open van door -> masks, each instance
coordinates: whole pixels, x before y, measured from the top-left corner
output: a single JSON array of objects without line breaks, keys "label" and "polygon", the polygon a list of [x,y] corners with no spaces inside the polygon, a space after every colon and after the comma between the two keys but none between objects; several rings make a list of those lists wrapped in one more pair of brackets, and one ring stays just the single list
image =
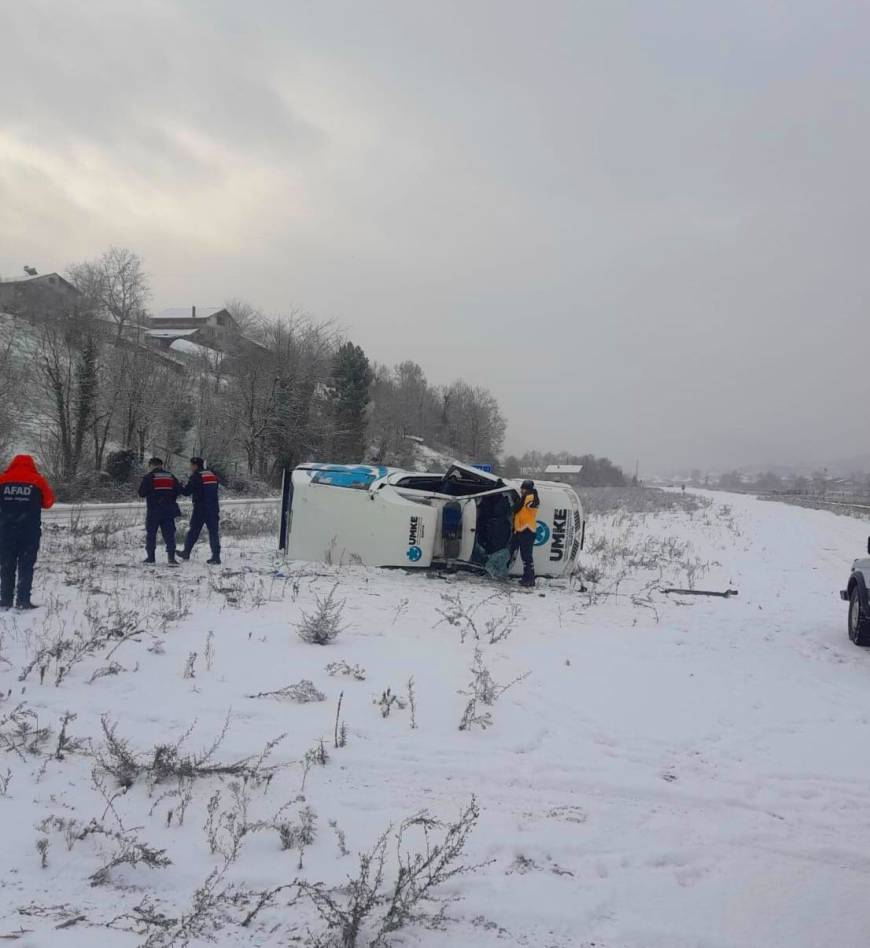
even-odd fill
[{"label": "open van door", "polygon": [[480,489],[474,493],[481,493],[504,486],[502,479],[491,473],[454,461],[448,469],[445,475],[446,480],[456,479]]},{"label": "open van door", "polygon": [[469,498],[463,501],[461,546],[457,559],[465,563],[471,563],[476,540],[477,520],[477,504],[475,499]]}]

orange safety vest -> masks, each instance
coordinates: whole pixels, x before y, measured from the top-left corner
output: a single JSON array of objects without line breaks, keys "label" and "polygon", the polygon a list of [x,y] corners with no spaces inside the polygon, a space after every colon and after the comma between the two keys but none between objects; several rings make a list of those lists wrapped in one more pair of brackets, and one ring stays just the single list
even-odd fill
[{"label": "orange safety vest", "polygon": [[522,506],[515,512],[513,520],[513,526],[514,532],[532,531],[536,531],[537,526],[536,521],[536,511],[534,494],[530,494],[522,499]]}]

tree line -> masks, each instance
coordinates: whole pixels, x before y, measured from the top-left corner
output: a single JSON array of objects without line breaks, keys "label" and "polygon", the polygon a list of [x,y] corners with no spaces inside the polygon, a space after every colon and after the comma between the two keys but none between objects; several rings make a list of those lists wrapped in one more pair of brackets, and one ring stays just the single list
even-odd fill
[{"label": "tree line", "polygon": [[[823,496],[830,490],[842,490],[850,488],[854,491],[870,491],[870,477],[860,472],[855,473],[848,479],[832,479],[825,470],[815,471],[810,475],[784,475],[770,471],[763,472],[750,476],[738,470],[723,472],[716,481],[716,486],[722,490],[755,492],[760,493],[784,493],[800,495]],[[697,486],[711,486],[709,475],[702,479],[693,472],[693,486],[697,480]]]},{"label": "tree line", "polygon": [[501,467],[506,477],[519,477],[532,472],[544,472],[549,465],[570,465],[581,466],[581,470],[577,478],[577,483],[581,486],[595,487],[600,486],[625,486],[629,483],[622,469],[606,457],[597,457],[591,454],[578,455],[565,452],[558,453],[550,452],[529,451],[519,457],[511,455],[506,456]]},{"label": "tree line", "polygon": [[67,275],[81,295],[63,298],[50,291],[31,293],[15,314],[28,320],[34,331],[9,338],[0,350],[0,449],[7,450],[22,439],[37,440],[41,461],[61,485],[91,480],[95,471],[123,481],[147,453],[170,458],[199,453],[230,478],[278,483],[283,469],[311,459],[401,464],[408,461],[418,440],[445,447],[468,460],[495,464],[502,448],[507,425],[496,399],[484,388],[459,380],[445,387],[431,384],[418,364],[408,361],[392,367],[376,364],[334,324],[298,311],[272,317],[237,299],[226,306],[244,334],[223,352],[200,347],[183,358],[150,347],[146,331],[150,285],[141,259],[129,249],[112,248],[97,259],[72,266]]}]

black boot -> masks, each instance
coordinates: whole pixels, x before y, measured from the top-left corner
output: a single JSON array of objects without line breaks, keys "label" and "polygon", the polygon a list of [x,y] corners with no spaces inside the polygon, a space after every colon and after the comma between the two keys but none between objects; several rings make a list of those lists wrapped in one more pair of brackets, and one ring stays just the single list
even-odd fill
[{"label": "black boot", "polygon": [[221,560],[219,556],[213,556],[206,561],[207,565],[221,565]]},{"label": "black boot", "polygon": [[189,551],[184,550],[175,554],[180,559],[184,561],[189,561],[191,554]]},{"label": "black boot", "polygon": [[10,601],[0,601],[0,610],[8,610],[12,608],[14,604]]},{"label": "black boot", "polygon": [[17,602],[15,608],[22,611],[35,609],[40,607],[36,604],[32,603],[28,598],[27,600],[22,600]]},{"label": "black boot", "polygon": [[150,565],[154,565],[156,561],[154,557],[147,557],[141,562],[144,564]]}]

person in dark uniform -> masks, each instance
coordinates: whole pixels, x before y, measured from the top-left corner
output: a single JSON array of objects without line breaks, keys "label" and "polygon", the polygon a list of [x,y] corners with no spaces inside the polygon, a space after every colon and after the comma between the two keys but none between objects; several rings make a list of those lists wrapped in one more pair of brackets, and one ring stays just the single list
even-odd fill
[{"label": "person in dark uniform", "polygon": [[512,559],[519,549],[524,569],[520,585],[526,587],[535,587],[535,578],[533,560],[534,546],[537,528],[537,518],[536,511],[540,505],[539,497],[533,481],[527,479],[521,483],[521,495],[514,507],[513,534],[511,541],[511,553]]},{"label": "person in dark uniform", "polygon": [[146,499],[146,564],[155,564],[156,540],[159,528],[166,546],[169,565],[178,566],[175,556],[175,543],[176,531],[175,518],[182,514],[176,500],[181,488],[177,479],[164,468],[162,459],[153,456],[149,461],[149,472],[143,477],[138,490],[139,496]]},{"label": "person in dark uniform", "polygon": [[206,561],[210,565],[217,565],[221,564],[219,526],[219,480],[216,474],[206,467],[201,457],[191,457],[190,462],[190,476],[187,482],[181,489],[181,493],[192,498],[193,509],[183,551],[178,554],[181,559],[188,560],[204,526],[207,528],[212,557]]},{"label": "person in dark uniform", "polygon": [[15,456],[10,464],[0,476],[0,608],[8,609],[13,606],[13,595],[17,609],[32,609],[37,607],[31,600],[33,574],[41,539],[41,510],[50,508],[54,503],[54,495],[49,485],[39,473],[31,456],[22,454]]}]

